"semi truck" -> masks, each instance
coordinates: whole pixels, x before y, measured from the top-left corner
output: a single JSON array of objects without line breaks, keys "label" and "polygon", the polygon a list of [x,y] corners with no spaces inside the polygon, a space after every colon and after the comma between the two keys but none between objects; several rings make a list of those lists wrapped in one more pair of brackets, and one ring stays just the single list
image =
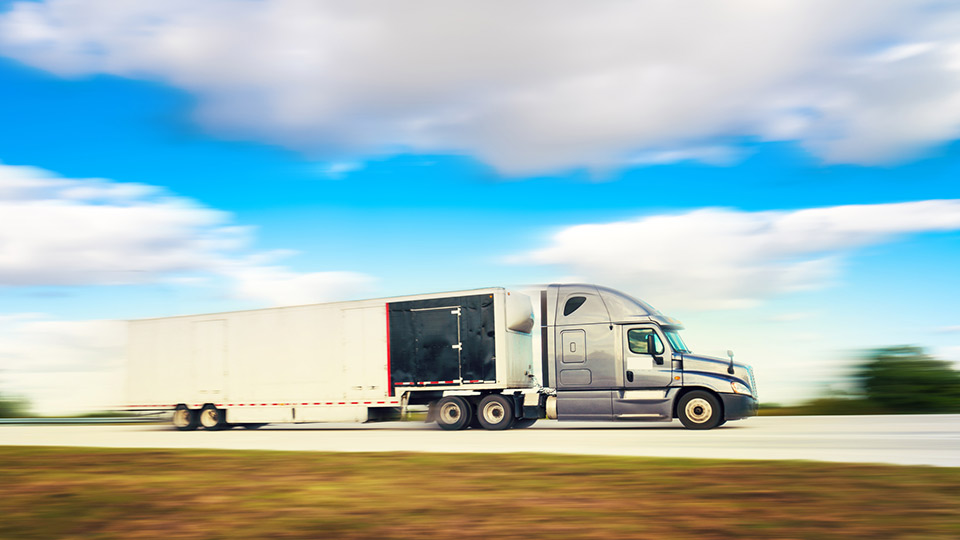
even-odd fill
[{"label": "semi truck", "polygon": [[502,287],[388,298],[129,321],[127,360],[128,410],[172,412],[172,425],[180,430],[216,430],[239,426],[254,428],[273,423],[362,422],[395,419],[419,410],[445,430],[525,428],[541,419],[627,421],[679,421],[689,429],[709,429],[756,414],[758,404],[753,369],[743,363],[692,353],[680,337],[681,323],[628,294],[591,284],[554,284],[533,289],[511,290]]}]

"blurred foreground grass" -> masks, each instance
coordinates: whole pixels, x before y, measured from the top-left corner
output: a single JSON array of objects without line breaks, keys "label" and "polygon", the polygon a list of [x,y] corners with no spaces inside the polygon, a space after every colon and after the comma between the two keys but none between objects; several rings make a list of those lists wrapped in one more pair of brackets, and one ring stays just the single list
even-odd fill
[{"label": "blurred foreground grass", "polygon": [[701,539],[754,538],[810,539],[833,538],[960,538],[960,469],[795,462],[756,462],[511,454],[362,454],[184,450],[128,450],[0,446],[0,538],[378,538],[678,538]]}]

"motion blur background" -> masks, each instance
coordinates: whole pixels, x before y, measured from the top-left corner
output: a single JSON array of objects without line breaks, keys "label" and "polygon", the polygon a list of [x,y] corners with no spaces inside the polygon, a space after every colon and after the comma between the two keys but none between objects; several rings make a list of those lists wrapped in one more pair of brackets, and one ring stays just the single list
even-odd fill
[{"label": "motion blur background", "polygon": [[8,413],[71,414],[122,403],[123,319],[575,279],[607,285],[637,296],[686,323],[685,341],[697,352],[722,356],[728,348],[756,368],[761,401],[794,404],[815,398],[860,396],[870,388],[864,366],[890,358],[905,372],[934,373],[918,388],[951,387],[960,354],[960,6],[938,1],[544,2],[447,2],[206,1],[0,0],[0,389]]}]

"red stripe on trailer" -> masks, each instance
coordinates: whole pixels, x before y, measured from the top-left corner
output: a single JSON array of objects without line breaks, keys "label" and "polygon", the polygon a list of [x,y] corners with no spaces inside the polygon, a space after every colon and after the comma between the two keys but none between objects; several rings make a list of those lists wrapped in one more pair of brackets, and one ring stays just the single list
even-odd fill
[{"label": "red stripe on trailer", "polygon": [[344,405],[347,403],[345,402],[339,402],[336,404]]},{"label": "red stripe on trailer", "polygon": [[375,403],[379,404],[383,404],[386,402],[382,401],[378,401]]},{"label": "red stripe on trailer", "polygon": [[391,359],[390,348],[390,318],[389,303],[385,303],[386,319],[386,336],[387,358],[387,366],[388,388],[388,395],[393,396],[394,394],[394,387],[392,381]]}]

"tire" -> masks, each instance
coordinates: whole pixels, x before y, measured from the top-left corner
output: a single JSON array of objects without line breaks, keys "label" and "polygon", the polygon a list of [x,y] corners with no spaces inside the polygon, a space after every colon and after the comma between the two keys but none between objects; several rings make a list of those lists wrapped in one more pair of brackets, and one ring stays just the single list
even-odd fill
[{"label": "tire", "polygon": [[530,427],[539,419],[535,418],[524,418],[522,419],[517,419],[513,425],[513,429],[524,429]]},{"label": "tire", "polygon": [[172,423],[177,430],[184,431],[189,431],[196,430],[199,424],[199,416],[196,411],[191,410],[182,404],[177,406],[173,414]]},{"label": "tire", "polygon": [[210,430],[211,431],[225,429],[227,427],[225,411],[221,410],[210,404],[206,404],[201,410],[198,416],[200,425],[206,430]]},{"label": "tire", "polygon": [[696,390],[683,395],[678,404],[677,409],[678,416],[685,428],[696,430],[707,430],[718,426],[723,420],[723,411],[719,401],[714,395],[705,391]]},{"label": "tire", "polygon": [[472,417],[470,404],[466,400],[461,397],[455,396],[447,396],[438,401],[437,408],[437,423],[442,429],[452,431],[466,429],[469,425]]},{"label": "tire", "polygon": [[476,414],[482,427],[488,430],[504,430],[509,429],[515,422],[513,402],[501,394],[492,394],[485,397],[481,400]]}]

